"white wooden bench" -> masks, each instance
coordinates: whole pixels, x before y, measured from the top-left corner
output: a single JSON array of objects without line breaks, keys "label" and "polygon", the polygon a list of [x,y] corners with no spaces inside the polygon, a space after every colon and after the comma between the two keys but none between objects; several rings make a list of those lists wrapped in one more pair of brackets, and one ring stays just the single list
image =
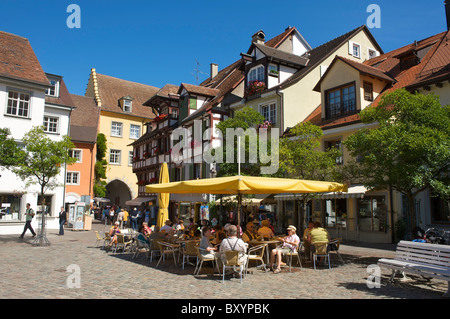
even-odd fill
[{"label": "white wooden bench", "polygon": [[378,265],[381,267],[392,269],[393,273],[391,278],[391,282],[394,280],[395,272],[400,271],[409,274],[415,274],[440,279],[448,282],[448,289],[444,296],[446,297],[450,297],[450,246],[445,245],[422,243],[407,241],[400,241],[397,246],[397,247],[394,259],[387,259],[383,258],[378,261]]}]

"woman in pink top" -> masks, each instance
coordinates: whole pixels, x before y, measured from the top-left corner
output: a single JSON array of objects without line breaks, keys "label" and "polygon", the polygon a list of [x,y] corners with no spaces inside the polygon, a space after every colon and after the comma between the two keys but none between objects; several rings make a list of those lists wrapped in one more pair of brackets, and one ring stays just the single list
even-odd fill
[{"label": "woman in pink top", "polygon": [[281,272],[281,262],[282,254],[285,254],[289,252],[296,252],[297,249],[300,242],[300,239],[296,233],[296,227],[290,225],[287,229],[289,235],[282,238],[283,244],[279,247],[272,250],[270,260],[270,265],[272,269],[275,260],[275,256],[277,256],[277,267],[274,271],[274,275]]}]

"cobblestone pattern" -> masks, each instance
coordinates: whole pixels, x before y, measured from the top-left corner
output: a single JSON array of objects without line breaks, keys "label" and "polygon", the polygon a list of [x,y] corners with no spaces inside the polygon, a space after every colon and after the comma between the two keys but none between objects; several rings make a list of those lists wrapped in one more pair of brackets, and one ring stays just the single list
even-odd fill
[{"label": "cobblestone pattern", "polygon": [[[436,280],[427,280],[417,276],[410,276],[412,280],[405,282],[398,281],[392,285],[388,284],[390,271],[382,268],[381,287],[369,289],[367,285],[367,266],[376,263],[380,257],[393,257],[393,250],[387,250],[341,245],[340,250],[346,265],[339,264],[337,257],[332,253],[332,269],[322,266],[315,271],[310,263],[304,263],[301,271],[297,266],[290,274],[288,268],[284,268],[280,274],[266,273],[261,270],[251,269],[252,273],[245,277],[241,286],[239,278],[226,277],[224,285],[220,275],[213,275],[211,266],[204,264],[200,276],[196,277],[192,275],[194,267],[189,265],[183,269],[174,266],[173,261],[169,258],[156,269],[157,259],[150,263],[143,252],[134,260],[131,253],[115,253],[107,252],[95,246],[96,240],[94,230],[105,231],[105,226],[94,220],[92,231],[73,231],[66,229],[64,236],[58,236],[56,231],[49,231],[47,236],[52,245],[45,247],[33,247],[31,235],[27,234],[24,239],[12,235],[0,236],[0,256],[2,271],[0,282],[1,299],[17,298],[86,299],[102,298],[107,299],[123,298],[202,299],[260,299],[322,298],[343,299],[440,299],[447,288],[447,282]],[[67,281],[72,272],[67,272],[68,266],[74,264],[80,268],[80,288],[68,288]],[[274,294],[267,296],[268,286]]]}]

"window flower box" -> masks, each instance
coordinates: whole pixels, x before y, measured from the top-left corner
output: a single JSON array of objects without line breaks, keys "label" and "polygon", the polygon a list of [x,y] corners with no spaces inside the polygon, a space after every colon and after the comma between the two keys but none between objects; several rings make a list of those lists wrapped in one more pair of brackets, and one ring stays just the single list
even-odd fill
[{"label": "window flower box", "polygon": [[166,119],[167,119],[168,115],[167,117],[167,114],[162,114],[158,116],[153,119],[154,122],[161,122]]},{"label": "window flower box", "polygon": [[263,92],[265,89],[266,91],[266,86],[265,82],[259,81],[251,81],[253,82],[249,82],[247,90],[247,95],[250,96]]}]

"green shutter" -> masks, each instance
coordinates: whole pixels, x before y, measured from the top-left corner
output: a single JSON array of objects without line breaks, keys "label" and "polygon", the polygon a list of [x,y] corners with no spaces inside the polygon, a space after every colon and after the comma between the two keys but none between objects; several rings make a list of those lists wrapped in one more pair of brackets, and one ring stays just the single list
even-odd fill
[{"label": "green shutter", "polygon": [[189,108],[192,109],[197,109],[197,99],[195,98],[190,98],[189,101]]},{"label": "green shutter", "polygon": [[189,164],[189,180],[195,179],[194,178],[194,171],[193,164]]}]

